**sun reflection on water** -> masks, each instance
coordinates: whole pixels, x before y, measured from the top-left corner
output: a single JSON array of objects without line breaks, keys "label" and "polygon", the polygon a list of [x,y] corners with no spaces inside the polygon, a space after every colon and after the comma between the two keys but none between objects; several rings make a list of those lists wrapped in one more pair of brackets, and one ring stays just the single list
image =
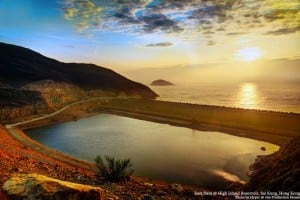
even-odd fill
[{"label": "sun reflection on water", "polygon": [[252,83],[243,83],[240,87],[238,93],[238,107],[252,109],[257,109],[258,107],[258,101],[256,85]]}]

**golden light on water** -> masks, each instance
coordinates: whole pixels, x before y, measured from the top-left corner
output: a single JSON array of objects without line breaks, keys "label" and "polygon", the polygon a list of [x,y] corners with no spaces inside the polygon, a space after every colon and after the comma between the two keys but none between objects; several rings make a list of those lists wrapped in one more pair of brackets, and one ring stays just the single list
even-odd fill
[{"label": "golden light on water", "polygon": [[252,83],[243,83],[240,87],[238,93],[238,104],[237,106],[239,107],[253,109],[257,109],[258,107],[257,96],[257,92],[256,85]]},{"label": "golden light on water", "polygon": [[229,181],[243,183],[241,184],[245,184],[246,182],[242,180],[237,176],[228,172],[226,172],[222,170],[213,170],[212,173],[225,179]]}]

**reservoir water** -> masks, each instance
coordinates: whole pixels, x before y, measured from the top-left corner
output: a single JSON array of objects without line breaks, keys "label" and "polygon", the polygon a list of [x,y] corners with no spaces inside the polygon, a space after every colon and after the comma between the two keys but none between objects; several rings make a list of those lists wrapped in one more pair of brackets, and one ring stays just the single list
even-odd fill
[{"label": "reservoir water", "polygon": [[[131,158],[134,165],[135,175],[140,176],[144,176],[156,180],[186,184],[194,184],[213,189],[222,189],[227,186],[226,179],[243,182],[248,180],[247,173],[249,165],[254,162],[256,156],[269,154],[277,151],[279,147],[269,143],[241,137],[234,136],[218,132],[206,132],[180,127],[129,118],[108,114],[102,114],[95,116],[79,120],[76,122],[70,122],[31,129],[24,131],[27,135],[41,143],[75,157],[89,161],[93,161],[96,155],[109,155],[118,158]],[[265,147],[266,151],[262,151],[261,147]]]}]

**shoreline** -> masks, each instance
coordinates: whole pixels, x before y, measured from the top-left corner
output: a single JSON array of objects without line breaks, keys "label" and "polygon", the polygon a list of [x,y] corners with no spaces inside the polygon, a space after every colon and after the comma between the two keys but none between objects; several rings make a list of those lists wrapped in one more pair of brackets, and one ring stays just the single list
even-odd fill
[{"label": "shoreline", "polygon": [[66,163],[70,165],[83,168],[87,170],[93,170],[95,169],[95,165],[89,162],[82,160],[76,158],[72,156],[59,151],[42,144],[37,141],[32,139],[25,134],[22,130],[16,129],[7,129],[6,127],[6,131],[15,139],[19,142],[28,147],[40,153],[62,162]]},{"label": "shoreline", "polygon": [[133,118],[161,123],[166,123],[171,125],[185,127],[201,131],[215,131],[242,137],[259,140],[275,144],[281,146],[285,144],[291,139],[300,135],[300,114],[294,113],[286,113],[270,111],[263,111],[247,109],[223,107],[218,106],[204,105],[189,104],[150,100],[124,99],[112,99],[110,102],[95,109],[98,113],[101,112],[114,114]]},{"label": "shoreline", "polygon": [[[227,134],[240,137],[244,137],[250,139],[263,141],[267,142],[281,146],[287,143],[292,138],[290,137],[276,135],[272,135],[265,133],[257,131],[243,129],[220,126],[213,124],[206,123],[198,124],[196,125],[190,122],[182,120],[167,118],[157,116],[153,115],[148,115],[140,113],[130,112],[118,110],[112,110],[114,109],[110,110],[103,110],[103,112],[98,114],[111,114],[135,119],[148,121],[165,124],[170,124],[168,125],[175,126],[189,128],[194,130],[220,132],[224,134]],[[258,135],[253,135],[255,133]]]}]

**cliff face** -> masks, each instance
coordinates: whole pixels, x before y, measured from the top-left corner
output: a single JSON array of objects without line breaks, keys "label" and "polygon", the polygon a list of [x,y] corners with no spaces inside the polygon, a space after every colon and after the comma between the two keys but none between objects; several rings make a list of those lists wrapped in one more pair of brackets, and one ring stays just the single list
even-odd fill
[{"label": "cliff face", "polygon": [[257,158],[254,164],[250,166],[251,173],[249,182],[246,186],[246,190],[251,191],[299,191],[300,185],[300,137],[296,137],[287,144],[285,146],[281,147],[279,151],[267,156],[261,156]]},{"label": "cliff face", "polygon": [[91,64],[73,63],[63,63],[47,57],[28,49],[10,44],[0,43],[0,79],[1,85],[9,85],[13,87],[18,88],[36,81],[46,80],[50,80],[72,84],[86,91],[97,90],[112,91],[116,93],[123,93],[132,96],[138,96],[144,98],[155,98],[157,95],[150,89],[146,86],[130,80],[111,70]]}]

